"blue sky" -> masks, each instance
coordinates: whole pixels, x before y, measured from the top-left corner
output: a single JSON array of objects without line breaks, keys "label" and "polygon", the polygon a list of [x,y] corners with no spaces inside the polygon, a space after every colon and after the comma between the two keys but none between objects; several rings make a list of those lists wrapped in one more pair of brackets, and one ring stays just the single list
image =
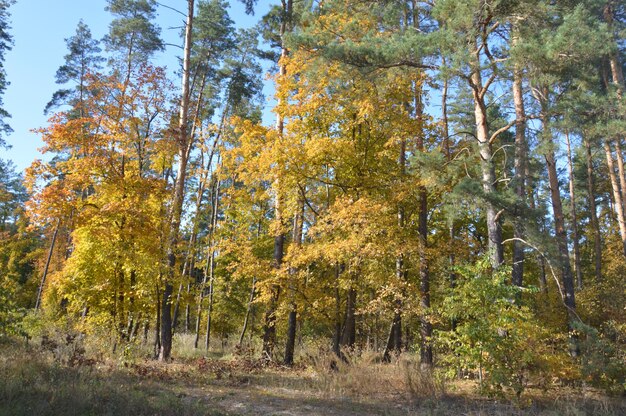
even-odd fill
[{"label": "blue sky", "polygon": [[[13,160],[19,172],[29,166],[33,160],[43,156],[36,150],[42,146],[40,138],[29,130],[47,125],[47,117],[43,115],[43,109],[53,94],[59,87],[55,82],[54,76],[57,69],[62,63],[67,52],[65,39],[73,35],[80,18],[90,27],[93,37],[100,39],[106,34],[112,16],[104,10],[107,0],[19,0],[11,8],[11,30],[14,40],[13,50],[7,54],[5,64],[9,85],[4,97],[4,107],[13,117],[8,121],[14,132],[5,139],[13,147],[7,151],[0,149],[0,158]],[[157,23],[162,27],[162,36],[167,43],[180,44],[179,29],[167,29],[181,26],[183,17],[170,9],[159,7]],[[242,5],[236,0],[231,0],[230,16],[238,27],[250,27],[267,11],[271,0],[259,0],[255,16],[247,16]],[[178,65],[177,56],[181,53],[178,48],[168,47],[165,52],[156,57],[156,63],[174,69]],[[186,9],[186,0],[162,0],[159,2],[182,11]]]}]

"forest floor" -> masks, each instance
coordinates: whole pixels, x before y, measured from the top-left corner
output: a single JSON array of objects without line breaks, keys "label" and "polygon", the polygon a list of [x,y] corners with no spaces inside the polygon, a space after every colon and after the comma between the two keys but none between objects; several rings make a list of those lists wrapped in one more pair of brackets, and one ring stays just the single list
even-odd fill
[{"label": "forest floor", "polygon": [[331,370],[326,359],[312,359],[294,368],[263,366],[257,361],[241,357],[214,359],[190,357],[165,364],[146,359],[120,360],[91,358],[70,346],[46,346],[0,341],[0,415],[176,415],[289,415],[294,416],[337,415],[626,415],[625,398],[610,398],[590,389],[555,387],[545,391],[527,390],[520,400],[486,398],[477,394],[474,381],[460,381],[443,385],[423,376],[406,361],[393,364],[381,364],[372,360],[351,366],[340,365],[338,370]]}]

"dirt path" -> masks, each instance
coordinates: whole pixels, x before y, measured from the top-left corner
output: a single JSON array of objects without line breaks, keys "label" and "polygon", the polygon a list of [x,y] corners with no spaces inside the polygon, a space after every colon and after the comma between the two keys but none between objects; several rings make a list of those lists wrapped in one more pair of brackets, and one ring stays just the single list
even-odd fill
[{"label": "dirt path", "polygon": [[184,393],[179,393],[187,403],[214,410],[216,414],[233,415],[263,415],[314,416],[341,415],[350,416],[373,415],[387,415],[391,416],[413,414],[407,404],[395,406],[369,403],[348,398],[328,398],[308,392],[293,389],[272,387],[248,386],[221,386],[212,385],[204,387],[183,386]]}]

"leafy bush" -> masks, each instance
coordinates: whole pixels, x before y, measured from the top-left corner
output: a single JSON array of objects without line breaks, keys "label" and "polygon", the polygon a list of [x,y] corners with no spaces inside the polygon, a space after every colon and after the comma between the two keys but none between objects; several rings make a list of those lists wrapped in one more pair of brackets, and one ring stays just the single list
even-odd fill
[{"label": "leafy bush", "polygon": [[0,283],[0,337],[4,337],[14,335],[23,335],[24,333],[22,327],[22,320],[25,314],[25,309],[18,306],[14,301],[14,297],[12,291]]},{"label": "leafy bush", "polygon": [[538,376],[558,375],[562,377],[572,377],[571,371],[574,367],[563,366],[571,361],[565,352],[567,348],[560,348],[565,342],[537,324],[530,309],[516,301],[523,292],[529,293],[534,289],[524,289],[513,286],[506,281],[510,275],[510,269],[503,267],[495,271],[491,269],[487,258],[483,258],[473,265],[458,268],[457,272],[459,277],[455,288],[450,290],[443,303],[441,314],[446,319],[458,323],[453,331],[438,331],[436,338],[444,353],[443,360],[449,367],[449,376],[455,376],[459,370],[479,377],[481,389],[490,394],[500,394],[506,388],[512,389],[517,395],[521,395],[528,382],[531,375]]},{"label": "leafy bush", "polygon": [[622,394],[626,393],[626,350],[624,346],[626,331],[626,325],[609,321],[604,327],[602,332],[581,322],[575,323],[575,328],[580,334],[581,364],[581,371],[584,378],[593,385],[612,393]]}]

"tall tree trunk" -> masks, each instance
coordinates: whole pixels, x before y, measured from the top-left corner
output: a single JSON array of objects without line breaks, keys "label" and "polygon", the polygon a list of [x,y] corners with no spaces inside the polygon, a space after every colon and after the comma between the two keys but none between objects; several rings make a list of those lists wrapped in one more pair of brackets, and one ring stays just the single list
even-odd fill
[{"label": "tall tree trunk", "polygon": [[160,290],[158,284],[155,289],[156,294],[155,321],[154,344],[153,342],[154,350],[154,357],[156,358],[159,356],[161,348],[161,335],[160,337],[161,332],[160,328],[161,324],[161,295]]},{"label": "tall tree trunk", "polygon": [[41,303],[42,296],[50,265],[59,230],[61,222],[60,218],[59,218],[55,227],[52,237],[42,276],[38,290],[37,295],[35,306],[35,310],[39,310]]},{"label": "tall tree trunk", "polygon": [[205,338],[205,350],[208,351],[210,347],[210,341],[212,320],[212,316],[214,296],[214,288],[215,280],[214,282],[215,260],[215,251],[216,250],[212,249],[211,256],[209,260],[210,265],[209,268],[209,302],[207,310],[207,318]]},{"label": "tall tree trunk", "polygon": [[489,131],[485,98],[487,91],[483,85],[480,71],[477,67],[474,71],[471,76],[474,104],[474,111],[476,126],[476,136],[480,157],[480,165],[482,177],[482,187],[486,198],[485,205],[487,230],[488,234],[488,246],[492,267],[497,268],[503,263],[504,259],[501,228],[496,208],[490,198],[492,198],[496,192],[495,184],[496,180],[491,140],[489,135]]},{"label": "tall tree trunk", "polygon": [[626,256],[626,219],[624,215],[624,204],[622,200],[621,192],[618,179],[616,174],[612,152],[608,140],[603,143],[606,157],[609,176],[613,192],[614,203],[613,205],[616,215],[618,223],[620,235],[621,236],[624,256]]},{"label": "tall tree trunk", "polygon": [[[385,350],[383,354],[383,361],[390,362],[392,353],[399,355],[402,349],[402,301],[403,293],[398,293],[394,302],[394,313]],[[405,180],[406,168],[406,140],[402,139],[400,143],[399,155],[398,162],[401,183]],[[406,272],[404,262],[404,256],[401,252],[396,259],[395,273],[398,284],[402,285],[406,278]],[[398,228],[403,229],[405,226],[405,212],[402,200],[398,204],[397,219]]]},{"label": "tall tree trunk", "polygon": [[357,293],[355,289],[351,287],[348,292],[344,322],[340,345],[351,348],[354,346],[356,339],[356,319],[355,314]]},{"label": "tall tree trunk", "polygon": [[[433,362],[432,343],[432,324],[430,321],[430,284],[429,261],[427,254],[428,244],[428,193],[425,185],[420,185],[418,190],[419,198],[418,223],[419,245],[418,249],[419,255],[420,297],[420,361],[422,365],[428,366],[432,366]],[[415,109],[415,115],[418,120],[423,120],[423,105],[420,93],[419,95],[416,90],[414,103]],[[417,149],[420,153],[425,151],[424,135],[421,131],[417,138]]]},{"label": "tall tree trunk", "polygon": [[615,140],[617,167],[621,192],[622,208],[625,216],[626,214],[626,180],[624,164],[624,155],[622,151],[621,144],[621,140],[618,136]]},{"label": "tall tree trunk", "polygon": [[[536,204],[535,189],[535,185],[533,182],[533,178],[530,174],[530,167],[528,163],[526,164],[527,192],[526,196],[527,198],[529,207],[532,211],[536,211],[537,207]],[[542,293],[547,294],[548,290],[547,286],[546,269],[546,261],[543,255],[539,253],[535,253],[537,261],[540,267],[539,282],[540,288]],[[543,217],[539,225],[539,232],[544,233],[546,232],[545,220]]]},{"label": "tall tree trunk", "polygon": [[[616,88],[617,96],[618,100],[621,100],[625,83],[622,67],[618,54],[613,50],[609,55],[609,62],[613,84]],[[614,31],[613,27],[615,10],[614,5],[614,0],[607,0],[604,10],[604,19],[612,32]],[[617,39],[613,40],[617,43]]]},{"label": "tall tree trunk", "polygon": [[256,287],[256,279],[257,278],[253,277],[251,287],[249,298],[248,302],[245,316],[243,324],[238,343],[237,345],[241,348],[245,334],[247,330],[250,316],[253,305],[255,295]]},{"label": "tall tree trunk", "polygon": [[[202,318],[202,309],[203,303],[206,293],[206,286],[208,281],[212,286],[215,250],[215,234],[216,230],[219,204],[220,186],[220,182],[219,178],[215,178],[215,184],[213,187],[213,199],[211,217],[211,227],[209,231],[207,253],[207,263],[204,269],[203,278],[198,297],[196,319],[195,331],[194,348],[198,348],[200,333],[200,325]],[[208,341],[206,341],[204,346],[208,346]],[[213,289],[210,287],[209,291]]]},{"label": "tall tree trunk", "polygon": [[[263,334],[262,358],[265,360],[271,361],[273,358],[274,349],[276,341],[276,313],[281,289],[278,284],[274,284],[271,289],[269,305],[268,306],[265,314]],[[273,256],[274,268],[278,271],[282,265],[284,249],[284,234],[281,234],[274,237],[274,254]]]},{"label": "tall tree trunk", "polygon": [[601,236],[595,198],[595,188],[593,172],[594,170],[591,146],[590,142],[585,137],[584,142],[586,150],[587,178],[587,189],[589,209],[590,219],[594,237],[594,253],[595,275],[596,280],[599,281],[602,279],[602,272],[601,268],[602,264],[602,249]]},{"label": "tall tree trunk", "polygon": [[[521,204],[525,204],[526,200],[526,168],[527,160],[526,125],[526,115],[524,106],[522,84],[522,71],[517,64],[513,71],[513,96],[516,116],[515,131],[515,148],[514,171],[514,180],[515,192],[519,199]],[[525,239],[524,219],[518,209],[514,221],[514,232],[513,253],[512,284],[520,287],[523,286],[523,276],[525,255],[523,243],[516,239]]]},{"label": "tall tree trunk", "polygon": [[335,266],[335,272],[334,270],[335,278],[334,284],[335,300],[335,328],[333,340],[333,351],[338,357],[342,357],[341,350],[341,334],[342,330],[341,313],[341,307],[340,284],[340,278],[341,268],[338,262]]},{"label": "tall tree trunk", "polygon": [[[615,202],[615,209],[622,239],[624,256],[626,255],[626,178],[624,175],[623,156],[619,142],[619,136],[616,140],[617,155],[619,176],[619,182],[615,177],[615,171],[613,165],[613,159],[608,141],[604,143],[609,171]],[[619,55],[615,52],[611,52],[609,56],[609,61],[611,72],[612,82],[616,88],[618,102],[622,100],[625,82],[621,63],[619,59]],[[604,19],[613,33],[615,8],[613,0],[608,0],[604,9]],[[620,192],[618,183],[621,184],[621,194]]]},{"label": "tall tree trunk", "polygon": [[168,273],[162,299],[161,326],[161,348],[159,356],[160,361],[168,361],[171,354],[172,334],[171,297],[173,290],[173,284],[176,262],[176,247],[178,243],[184,196],[188,160],[192,142],[188,132],[190,92],[190,63],[192,42],[194,5],[194,0],[187,0],[188,9],[185,33],[182,79],[182,93],[180,107],[178,139],[179,171],[176,179],[174,196],[172,204],[172,212],[167,251],[168,267]]},{"label": "tall tree trunk", "polygon": [[[271,289],[269,304],[265,316],[262,353],[263,359],[268,360],[272,360],[276,341],[276,312],[280,295],[280,285],[274,284]],[[277,192],[275,206],[276,221],[278,222],[279,226],[278,234],[274,236],[274,253],[273,258],[274,268],[278,271],[282,267],[285,237],[282,223],[283,219],[281,210],[283,209],[281,201],[282,196],[281,191],[281,183],[276,184]],[[293,0],[281,0],[282,8],[282,12],[280,29],[281,49],[281,59],[286,58],[288,54],[288,50],[285,45],[285,36],[292,13]],[[284,119],[281,113],[277,113],[276,128],[278,134],[278,138],[282,138],[284,134]],[[284,78],[286,75],[286,64],[279,64],[279,78]],[[281,104],[281,99],[279,98],[278,108]]]},{"label": "tall tree trunk", "polygon": [[575,188],[574,179],[573,164],[569,132],[566,132],[565,135],[567,147],[568,168],[569,176],[570,207],[572,219],[572,234],[575,260],[574,260],[576,280],[578,289],[581,290],[583,285],[582,278],[581,259],[580,254],[579,237],[576,207]]},{"label": "tall tree trunk", "polygon": [[[127,340],[132,340],[135,324],[135,303],[136,281],[136,272],[133,268],[130,273],[129,290],[129,302],[128,321],[127,326],[125,331]],[[139,323],[137,318],[137,324]]]},{"label": "tall tree trunk", "polygon": [[[442,126],[444,142],[444,147],[446,159],[449,164],[452,160],[452,145],[449,132],[448,105],[448,98],[449,82],[446,76],[443,83],[441,103],[442,113]],[[450,267],[449,278],[450,286],[453,290],[456,286],[457,275],[454,270],[456,265],[455,245],[456,235],[456,229],[453,219],[449,227],[450,252],[448,257],[449,267]],[[452,331],[456,329],[457,322],[454,318],[451,322]],[[446,67],[446,60],[444,56],[442,59],[442,65]]]},{"label": "tall tree trunk", "polygon": [[546,163],[554,221],[555,233],[559,255],[559,265],[562,271],[562,282],[564,299],[563,300],[568,312],[570,329],[573,322],[577,319],[575,311],[575,300],[574,281],[571,268],[569,256],[568,242],[560,192],[554,145],[551,129],[548,120],[547,112],[545,108],[549,92],[547,88],[543,88],[541,102],[542,108],[540,117],[542,124],[542,142],[546,149],[544,156]]},{"label": "tall tree trunk", "polygon": [[[292,277],[291,284],[295,286],[291,290],[291,308],[288,319],[287,337],[285,349],[284,364],[288,366],[293,365],[297,325],[297,305],[296,300],[297,290],[297,283]],[[304,199],[306,196],[303,191],[302,191],[298,200],[298,209],[294,216],[293,233],[294,250],[299,250],[302,243],[304,216]],[[290,267],[290,275],[296,275],[297,271],[294,267]]]},{"label": "tall tree trunk", "polygon": [[419,216],[419,224],[418,229],[420,237],[419,248],[419,252],[420,294],[420,333],[421,337],[420,344],[420,361],[422,365],[428,366],[432,366],[433,362],[432,341],[432,324],[430,321],[430,277],[427,254],[427,247],[428,243],[427,238],[428,234],[427,221],[428,217],[427,196],[427,192],[424,186],[421,186],[419,192],[420,201]]}]

